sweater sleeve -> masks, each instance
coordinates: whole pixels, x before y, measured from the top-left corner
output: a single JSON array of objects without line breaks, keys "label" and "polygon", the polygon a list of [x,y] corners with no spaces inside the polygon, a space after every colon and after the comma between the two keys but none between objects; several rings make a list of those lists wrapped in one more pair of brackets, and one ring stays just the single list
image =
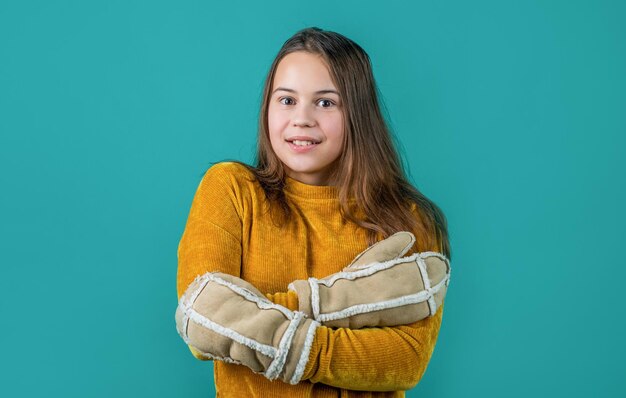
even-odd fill
[{"label": "sweater sleeve", "polygon": [[[443,317],[444,300],[434,315],[410,324],[391,327],[374,327],[361,329],[318,327],[312,345],[308,361],[302,379],[315,383],[321,383],[349,390],[374,391],[389,391],[408,390],[416,386],[424,374],[434,351]],[[438,238],[436,244],[431,250],[441,252],[441,242]],[[277,293],[276,299],[287,299],[288,295]]]},{"label": "sweater sleeve", "polygon": [[408,390],[416,386],[424,374],[435,347],[442,319],[444,303],[442,303],[435,315],[407,325],[388,327],[355,329],[343,328],[333,329],[322,325],[317,329],[307,364],[302,379],[315,383],[320,383],[351,390],[376,391],[387,391]]},{"label": "sweater sleeve", "polygon": [[[302,379],[315,383],[320,383],[351,390],[378,391],[387,391],[408,390],[416,386],[424,374],[434,350],[442,320],[444,302],[434,315],[411,324],[393,327],[369,328],[358,329],[319,327],[316,332],[307,364]],[[298,310],[298,295],[290,290],[266,295],[271,301],[293,310]]]},{"label": "sweater sleeve", "polygon": [[299,310],[299,303],[297,294],[293,290],[289,290],[285,292],[267,293],[266,296],[269,300],[276,304],[281,305],[293,311]]},{"label": "sweater sleeve", "polygon": [[[204,175],[197,189],[192,202],[189,214],[177,251],[178,264],[177,275],[177,294],[179,299],[197,275],[201,275],[207,272],[222,272],[240,277],[242,252],[241,243],[241,236],[242,224],[235,194],[226,182],[224,173],[217,164],[211,167]],[[189,348],[195,358],[202,360],[208,360],[190,346]]]}]

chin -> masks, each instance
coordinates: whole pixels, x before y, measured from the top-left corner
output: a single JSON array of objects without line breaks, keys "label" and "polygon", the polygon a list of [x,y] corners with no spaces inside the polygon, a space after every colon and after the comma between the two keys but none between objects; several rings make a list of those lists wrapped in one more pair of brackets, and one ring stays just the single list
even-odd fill
[{"label": "chin", "polygon": [[282,163],[286,166],[287,169],[296,173],[320,173],[324,168],[325,167],[313,166],[301,166],[293,165],[293,166],[286,163]]}]

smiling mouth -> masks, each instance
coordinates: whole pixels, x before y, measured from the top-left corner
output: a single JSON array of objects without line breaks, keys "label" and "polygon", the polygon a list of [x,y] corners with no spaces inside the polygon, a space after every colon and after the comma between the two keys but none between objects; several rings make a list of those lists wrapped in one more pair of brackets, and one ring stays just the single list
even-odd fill
[{"label": "smiling mouth", "polygon": [[311,151],[316,148],[319,144],[319,143],[310,144],[298,145],[294,143],[287,141],[288,145],[291,149],[293,151],[296,153],[303,153],[301,154],[307,153]]},{"label": "smiling mouth", "polygon": [[320,141],[316,141],[298,140],[292,140],[290,141],[286,141],[289,143],[296,146],[300,147],[304,147],[316,145],[320,143]]}]

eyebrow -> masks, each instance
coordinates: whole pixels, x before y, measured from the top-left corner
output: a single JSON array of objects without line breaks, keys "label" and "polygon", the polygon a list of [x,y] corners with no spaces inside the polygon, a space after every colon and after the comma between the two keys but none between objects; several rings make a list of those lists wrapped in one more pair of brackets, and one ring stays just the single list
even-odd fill
[{"label": "eyebrow", "polygon": [[[314,94],[318,94],[333,93],[339,95],[339,93],[335,90],[330,89],[326,89],[324,90],[320,90],[315,92]],[[272,93],[272,94],[280,90],[298,94],[296,93],[298,92],[292,89],[281,87],[277,87]]]}]

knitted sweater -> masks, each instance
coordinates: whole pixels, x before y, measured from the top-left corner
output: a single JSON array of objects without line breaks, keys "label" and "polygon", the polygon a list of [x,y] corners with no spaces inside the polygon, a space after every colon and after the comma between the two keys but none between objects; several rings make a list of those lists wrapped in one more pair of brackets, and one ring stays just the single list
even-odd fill
[{"label": "knitted sweater", "polygon": [[[295,279],[321,278],[341,270],[368,246],[365,229],[342,218],[339,211],[338,191],[337,187],[308,185],[287,176],[284,192],[292,209],[292,219],[280,228],[272,223],[263,190],[252,174],[242,166],[233,162],[221,162],[210,167],[203,177],[196,191],[178,250],[177,292],[179,298],[196,276],[211,271],[222,272],[238,276],[251,283],[273,301],[294,310],[298,310],[298,297],[286,288]],[[433,352],[442,320],[443,310],[442,304],[435,315],[409,325],[358,329],[319,327],[314,338],[308,362],[300,383],[292,386],[279,380],[271,381],[244,366],[214,361],[214,378],[218,397],[302,397],[405,397],[404,391],[413,388],[422,377]],[[438,247],[420,248],[417,243],[404,256],[420,251],[440,251]],[[192,350],[195,358],[202,359]]]}]

